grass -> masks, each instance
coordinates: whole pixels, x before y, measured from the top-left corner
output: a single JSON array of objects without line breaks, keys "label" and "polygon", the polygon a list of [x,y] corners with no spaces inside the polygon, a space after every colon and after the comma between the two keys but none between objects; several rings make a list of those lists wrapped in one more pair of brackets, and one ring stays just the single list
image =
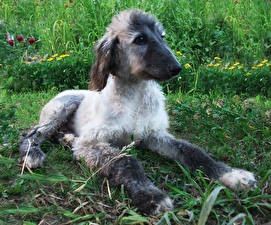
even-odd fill
[{"label": "grass", "polygon": [[[139,8],[151,13],[155,14],[167,29],[168,34],[166,39],[170,46],[175,51],[180,51],[186,55],[188,60],[195,65],[208,62],[209,59],[218,56],[223,57],[226,61],[233,58],[245,62],[254,62],[255,58],[264,58],[270,55],[271,33],[271,5],[260,0],[236,1],[229,0],[223,1],[209,1],[207,2],[198,0],[190,1],[181,0],[159,1],[155,0],[149,1],[91,1],[79,0],[69,4],[65,7],[66,1],[18,1],[11,3],[7,0],[2,0],[0,4],[0,17],[3,21],[0,27],[3,32],[12,34],[15,38],[21,34],[26,38],[34,38],[38,40],[35,47],[43,54],[65,53],[70,50],[82,53],[86,56],[92,55],[90,43],[99,39],[103,34],[113,15],[124,9],[131,8]],[[7,60],[3,54],[1,60]],[[15,45],[19,44],[15,40]]]},{"label": "grass", "polygon": [[[161,1],[155,0],[147,1],[94,1],[80,0],[69,3],[63,0],[55,1],[36,1],[32,0],[11,2],[6,0],[2,0],[0,4],[0,75],[1,83],[0,88],[11,89],[15,91],[44,90],[56,87],[60,90],[71,88],[83,88],[87,82],[88,69],[94,60],[92,48],[94,43],[102,36],[113,15],[124,9],[133,8],[139,8],[152,13],[163,23],[167,31],[166,41],[183,65],[189,65],[184,67],[185,72],[175,85],[170,85],[171,90],[175,90],[181,87],[182,91],[188,91],[195,87],[205,93],[215,89],[226,90],[237,94],[246,93],[255,96],[259,93],[271,97],[270,59],[271,51],[271,4],[258,0],[245,0],[205,1],[195,0],[191,1],[179,0]],[[54,57],[53,61],[47,61],[55,52],[59,55],[69,53],[73,57],[61,61],[57,61],[59,57]],[[36,42],[32,44],[27,43],[29,38],[35,38]],[[10,46],[7,42],[10,38],[14,40],[14,46]],[[25,40],[20,42],[15,39],[19,36],[23,36]],[[38,60],[29,60],[37,56]],[[35,63],[43,59],[44,63]],[[215,56],[222,59],[214,60]],[[74,74],[79,75],[75,79]]]},{"label": "grass", "polygon": [[[1,132],[1,156],[0,161],[1,167],[0,187],[1,199],[0,222],[10,224],[18,224],[21,220],[26,224],[37,224],[42,220],[50,224],[88,224],[87,220],[99,224],[131,224],[135,223],[168,224],[203,224],[207,218],[207,224],[227,224],[237,218],[245,224],[261,224],[270,220],[271,201],[270,158],[270,100],[260,96],[248,99],[241,96],[227,96],[215,94],[204,95],[192,94],[169,95],[167,105],[172,124],[171,130],[176,136],[184,138],[203,147],[217,159],[222,160],[235,167],[240,167],[255,172],[260,182],[259,188],[252,192],[237,193],[224,188],[221,190],[219,182],[210,181],[201,171],[191,174],[180,165],[169,161],[151,152],[133,149],[129,151],[141,161],[150,179],[159,187],[167,192],[174,201],[176,210],[157,217],[147,217],[138,214],[123,189],[113,189],[109,187],[106,180],[101,180],[98,176],[93,176],[82,190],[75,192],[94,172],[87,169],[83,162],[78,163],[73,160],[70,151],[57,144],[46,142],[42,148],[47,154],[47,160],[44,167],[31,171],[26,170],[20,176],[22,168],[17,164],[18,154],[18,137],[30,126],[37,123],[40,109],[57,91],[52,90],[48,92],[18,94],[0,93],[1,106],[4,110],[1,114],[0,128]],[[213,203],[206,199],[212,194]],[[208,210],[208,206],[210,214],[201,215]],[[207,203],[206,209],[201,209]]]},{"label": "grass", "polygon": [[[261,0],[247,0],[203,1],[197,0],[141,1],[107,1],[77,0],[71,1],[1,0],[0,5],[0,201],[0,224],[89,224],[245,224],[262,224],[271,220],[271,141],[271,100],[270,60],[271,50],[271,4]],[[186,139],[202,147],[217,159],[225,162],[234,167],[239,167],[255,172],[259,182],[259,188],[251,192],[234,192],[222,187],[218,181],[211,181],[201,171],[191,174],[180,165],[166,160],[154,153],[131,148],[129,152],[141,161],[148,176],[157,186],[167,192],[174,201],[175,210],[155,217],[148,217],[137,213],[123,187],[116,189],[111,188],[107,181],[93,175],[96,171],[90,171],[83,162],[76,162],[72,159],[71,152],[60,145],[49,141],[43,144],[42,149],[47,153],[47,160],[44,167],[32,171],[24,170],[18,163],[18,139],[31,126],[37,123],[40,110],[46,102],[61,90],[69,88],[86,88],[88,70],[94,59],[92,49],[94,44],[103,34],[113,15],[124,9],[138,8],[154,14],[164,25],[167,31],[166,41],[184,67],[182,75],[163,86],[168,99],[167,107],[171,120],[171,131],[177,137]],[[7,43],[7,34],[14,38],[14,47]],[[16,37],[21,35],[26,39],[22,42],[17,42]],[[32,44],[28,43],[27,38],[35,38],[36,42]],[[67,53],[71,56],[58,60],[60,56]],[[59,54],[48,61],[54,53]]]}]

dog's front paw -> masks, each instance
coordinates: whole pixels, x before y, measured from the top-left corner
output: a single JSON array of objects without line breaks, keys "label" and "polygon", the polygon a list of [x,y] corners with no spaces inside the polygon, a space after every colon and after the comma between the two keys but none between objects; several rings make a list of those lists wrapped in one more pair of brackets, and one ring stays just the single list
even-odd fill
[{"label": "dog's front paw", "polygon": [[231,171],[227,172],[221,176],[218,180],[224,184],[227,187],[233,190],[237,190],[239,188],[240,190],[244,190],[248,188],[252,189],[252,190],[256,188],[257,186],[257,182],[253,174],[254,173],[249,172],[245,170],[233,168]]},{"label": "dog's front paw", "polygon": [[137,207],[140,212],[145,214],[152,215],[150,214],[155,215],[160,214],[173,209],[173,204],[171,199],[164,193],[159,189],[154,186],[153,187],[137,192],[133,197],[133,201],[134,203]]}]

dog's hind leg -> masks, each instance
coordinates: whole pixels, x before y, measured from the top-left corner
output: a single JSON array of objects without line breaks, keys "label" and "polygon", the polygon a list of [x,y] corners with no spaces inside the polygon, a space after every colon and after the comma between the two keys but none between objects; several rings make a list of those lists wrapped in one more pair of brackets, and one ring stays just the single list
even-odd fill
[{"label": "dog's hind leg", "polygon": [[41,111],[39,124],[32,129],[30,131],[20,142],[19,148],[20,156],[20,161],[26,163],[24,164],[30,168],[34,168],[42,166],[45,159],[45,155],[41,149],[41,144],[45,139],[50,137],[55,134],[60,127],[69,120],[72,115],[76,110],[80,104],[85,95],[81,94],[77,94],[73,91],[71,95],[67,92],[62,94],[57,96],[47,103]]}]

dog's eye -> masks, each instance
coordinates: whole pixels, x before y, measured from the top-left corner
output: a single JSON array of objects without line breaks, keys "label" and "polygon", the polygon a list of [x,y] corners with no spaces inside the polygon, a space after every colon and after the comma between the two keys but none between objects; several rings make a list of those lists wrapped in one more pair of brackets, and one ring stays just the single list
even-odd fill
[{"label": "dog's eye", "polygon": [[143,35],[139,35],[141,36],[136,37],[133,42],[135,44],[139,45],[143,45],[147,43],[147,38]]}]

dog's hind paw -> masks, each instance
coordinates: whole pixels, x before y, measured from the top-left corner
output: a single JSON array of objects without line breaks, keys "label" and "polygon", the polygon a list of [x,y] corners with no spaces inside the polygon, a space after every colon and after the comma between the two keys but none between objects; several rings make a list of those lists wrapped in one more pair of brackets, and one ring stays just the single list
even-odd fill
[{"label": "dog's hind paw", "polygon": [[39,149],[35,149],[34,151],[30,151],[28,155],[25,155],[20,158],[20,162],[23,163],[24,163],[25,160],[25,165],[30,168],[35,168],[40,167],[42,166],[44,162],[46,157],[44,153]]},{"label": "dog's hind paw", "polygon": [[31,140],[26,138],[26,139],[23,140],[20,145],[20,153],[21,155],[19,160],[21,164],[25,163],[26,166],[30,168],[35,168],[40,167],[43,165],[43,161],[44,163],[46,157],[44,152],[40,149],[39,145],[34,144],[36,143],[31,143]]},{"label": "dog's hind paw", "polygon": [[233,168],[232,170],[223,174],[218,180],[222,183],[227,187],[233,190],[241,190],[241,191],[246,189],[249,188],[253,190],[254,189],[257,187],[257,182],[253,174],[254,173],[249,172],[245,170]]},{"label": "dog's hind paw", "polygon": [[74,134],[69,133],[65,134],[64,135],[64,136],[58,140],[65,146],[69,146],[70,148],[72,147],[74,142],[75,142],[76,138]]}]

